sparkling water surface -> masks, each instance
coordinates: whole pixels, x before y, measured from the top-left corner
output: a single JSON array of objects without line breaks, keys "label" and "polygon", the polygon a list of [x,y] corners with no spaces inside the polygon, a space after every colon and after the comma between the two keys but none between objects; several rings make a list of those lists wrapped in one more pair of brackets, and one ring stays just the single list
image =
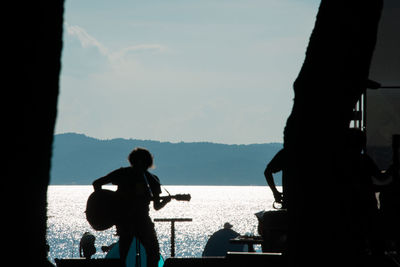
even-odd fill
[{"label": "sparkling water surface", "polygon": [[[233,229],[241,234],[257,234],[258,221],[254,214],[259,211],[272,209],[273,196],[268,186],[164,186],[171,194],[190,193],[192,198],[190,202],[172,200],[163,209],[156,211],[151,208],[149,215],[153,218],[193,218],[192,222],[175,222],[176,257],[201,257],[204,248],[209,236],[223,227],[224,223],[228,222],[233,225]],[[52,262],[56,258],[68,258],[79,257],[79,242],[84,232],[88,231],[95,235],[96,239],[95,245],[97,250],[94,258],[102,258],[106,255],[101,250],[101,246],[109,245],[118,240],[114,227],[105,231],[94,231],[87,222],[85,216],[86,200],[93,191],[92,186],[49,186],[48,193],[48,223],[47,240],[50,247],[49,257]],[[156,231],[158,236],[162,256],[166,258],[170,256],[170,222],[155,222]],[[116,190],[114,186],[102,186],[107,189]],[[261,249],[256,246],[256,251]]]}]

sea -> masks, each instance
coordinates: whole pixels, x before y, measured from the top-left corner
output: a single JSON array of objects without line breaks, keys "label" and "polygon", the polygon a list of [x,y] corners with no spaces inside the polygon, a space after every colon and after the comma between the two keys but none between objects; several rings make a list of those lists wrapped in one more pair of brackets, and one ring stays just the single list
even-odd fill
[{"label": "sea", "polygon": [[[273,196],[268,186],[165,186],[162,195],[167,195],[167,190],[171,195],[178,194],[191,194],[190,202],[173,200],[160,210],[156,211],[151,208],[150,213],[151,218],[191,218],[192,222],[175,222],[175,247],[176,257],[201,257],[208,238],[216,231],[223,228],[224,223],[228,222],[233,225],[232,229],[243,235],[258,235],[257,231],[258,221],[254,213],[273,209]],[[79,258],[79,243],[82,236],[85,232],[91,232],[96,238],[95,244],[97,252],[92,258],[103,258],[106,254],[100,248],[118,241],[114,227],[104,231],[96,231],[87,223],[85,215],[86,202],[94,187],[88,185],[82,186],[69,185],[65,186],[54,185],[48,187],[48,206],[47,241],[50,248],[48,256],[53,263],[55,258]],[[167,222],[154,222],[160,246],[161,255],[165,258],[170,257],[171,224]],[[115,190],[115,186],[103,186],[103,188]],[[256,251],[261,251],[261,247],[255,246]]]}]

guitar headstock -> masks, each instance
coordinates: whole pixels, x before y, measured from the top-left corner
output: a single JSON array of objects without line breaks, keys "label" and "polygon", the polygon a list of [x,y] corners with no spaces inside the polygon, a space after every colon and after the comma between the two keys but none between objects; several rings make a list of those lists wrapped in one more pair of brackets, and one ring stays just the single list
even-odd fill
[{"label": "guitar headstock", "polygon": [[178,194],[173,196],[171,196],[175,199],[179,201],[190,201],[191,199],[191,195],[189,194]]}]

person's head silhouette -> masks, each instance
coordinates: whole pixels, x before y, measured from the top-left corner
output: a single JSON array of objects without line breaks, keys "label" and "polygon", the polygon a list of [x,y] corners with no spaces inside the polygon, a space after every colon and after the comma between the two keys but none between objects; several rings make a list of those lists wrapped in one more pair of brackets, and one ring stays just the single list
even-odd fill
[{"label": "person's head silhouette", "polygon": [[129,154],[128,159],[128,160],[133,167],[142,169],[146,170],[151,167],[153,166],[153,157],[150,152],[146,149],[137,147]]}]

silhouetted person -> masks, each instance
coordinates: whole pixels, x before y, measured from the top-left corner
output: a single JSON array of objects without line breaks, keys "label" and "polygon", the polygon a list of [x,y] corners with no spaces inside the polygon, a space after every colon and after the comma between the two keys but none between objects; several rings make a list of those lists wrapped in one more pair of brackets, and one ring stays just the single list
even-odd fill
[{"label": "silhouetted person", "polygon": [[228,222],[224,224],[223,230],[221,229],[212,234],[207,242],[203,252],[202,256],[225,256],[228,251],[242,252],[245,245],[238,244],[234,244],[230,243],[230,239],[236,238],[240,234],[230,228],[234,227]]},{"label": "silhouetted person", "polygon": [[170,196],[161,200],[159,196],[161,192],[160,182],[157,176],[156,176],[147,171],[153,164],[153,158],[148,150],[141,148],[135,148],[130,154],[128,158],[131,166],[118,169],[94,181],[93,184],[95,190],[100,190],[102,185],[110,183],[118,186],[116,192],[121,200],[119,207],[115,208],[119,210],[119,217],[116,223],[117,234],[120,238],[119,243],[120,258],[125,261],[132,241],[134,236],[142,243],[146,250],[147,256],[147,266],[153,267],[157,266],[160,257],[159,246],[153,223],[149,215],[149,205],[152,200],[155,211],[162,208],[171,200]]},{"label": "silhouetted person", "polygon": [[280,203],[282,203],[282,208],[284,207],[283,204],[283,193],[279,192],[276,187],[274,180],[273,174],[274,174],[283,170],[285,161],[285,154],[284,149],[281,149],[273,158],[268,164],[264,172],[264,175],[268,184],[270,188],[273,193],[275,200],[275,202]]},{"label": "silhouetted person", "polygon": [[89,259],[96,253],[95,242],[95,236],[89,232],[85,232],[82,237],[80,241],[79,252],[80,257],[86,257],[84,258]]},{"label": "silhouetted person", "polygon": [[381,171],[372,159],[365,153],[363,153],[366,143],[366,136],[360,129],[349,129],[347,133],[346,148],[347,157],[351,168],[351,179],[350,183],[351,189],[351,198],[349,204],[352,208],[354,216],[355,226],[359,232],[360,252],[366,251],[373,252],[377,240],[377,229],[378,209],[376,195],[377,188],[373,181],[385,179]]}]

